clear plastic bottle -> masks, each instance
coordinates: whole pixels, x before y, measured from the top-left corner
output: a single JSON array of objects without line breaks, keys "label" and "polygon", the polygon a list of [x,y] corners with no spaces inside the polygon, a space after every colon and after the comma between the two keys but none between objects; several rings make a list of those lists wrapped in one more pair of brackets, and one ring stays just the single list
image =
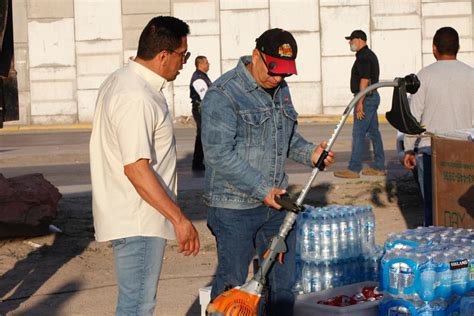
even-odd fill
[{"label": "clear plastic bottle", "polygon": [[437,285],[435,289],[435,296],[446,299],[450,297],[452,293],[451,285],[452,279],[452,272],[450,268],[450,263],[449,265],[451,253],[449,252],[437,252],[437,254],[434,258],[434,262],[436,266],[435,271],[436,269],[436,283]]},{"label": "clear plastic bottle", "polygon": [[311,235],[311,224],[309,218],[309,213],[306,212],[302,214],[302,215],[300,228],[298,236],[300,241],[299,240],[300,254],[302,260],[307,261],[311,260],[310,254],[312,250]]},{"label": "clear plastic bottle", "polygon": [[352,258],[360,255],[360,238],[358,220],[356,216],[356,212],[353,207],[349,209],[347,221],[347,227],[348,249],[348,257]]},{"label": "clear plastic bottle", "polygon": [[400,278],[399,285],[398,289],[400,294],[401,293],[408,294],[408,289],[414,286],[414,280],[415,282],[414,276],[415,272],[413,271],[411,266],[404,262],[400,262],[399,267]]},{"label": "clear plastic bottle", "polygon": [[312,263],[308,261],[307,260],[304,264],[302,271],[302,281],[303,293],[305,293],[306,294],[311,292],[312,290],[312,273],[313,275],[312,267]]},{"label": "clear plastic bottle", "polygon": [[320,234],[321,256],[321,260],[330,260],[332,256],[332,247],[331,240],[332,242],[331,231],[331,216],[327,213],[329,212],[322,211],[319,218],[320,218]]},{"label": "clear plastic bottle", "polygon": [[312,266],[311,289],[312,292],[318,292],[322,290],[321,270],[321,265],[317,263],[313,263]]},{"label": "clear plastic bottle", "polygon": [[339,287],[343,285],[343,273],[344,275],[343,266],[343,261],[339,260],[334,260],[331,265],[333,270],[332,285],[332,287]]},{"label": "clear plastic bottle", "polygon": [[450,265],[452,272],[452,276],[451,287],[453,293],[461,296],[465,294],[468,290],[469,278],[469,261],[468,256],[470,248],[465,247],[457,247],[453,252],[453,259],[455,260],[450,261]]},{"label": "clear plastic bottle", "polygon": [[338,260],[340,257],[340,244],[339,246],[340,238],[340,221],[341,217],[339,212],[337,208],[332,208],[330,211],[331,218],[330,223],[331,221],[331,242],[332,248],[331,253],[331,259],[334,260]]},{"label": "clear plastic bottle", "polygon": [[470,316],[474,315],[474,293],[471,292],[470,294],[465,296],[461,298],[460,303],[460,314],[461,316],[465,315]]},{"label": "clear plastic bottle", "polygon": [[420,277],[420,281],[418,294],[423,301],[432,301],[435,297],[436,271],[435,269],[436,267],[432,259],[433,258],[428,257],[426,262],[420,265],[419,269]]},{"label": "clear plastic bottle", "polygon": [[469,258],[469,276],[468,287],[468,291],[473,291],[474,293],[474,246],[471,245],[470,247]]},{"label": "clear plastic bottle", "polygon": [[408,299],[403,299],[399,297],[388,294],[384,294],[384,298],[380,305],[379,311],[379,315],[384,316],[434,316],[432,307],[426,302],[421,301],[420,299],[415,296]]},{"label": "clear plastic bottle", "polygon": [[347,224],[348,216],[347,208],[346,207],[342,207],[338,209],[340,210],[339,232],[339,245],[340,253],[339,258],[344,259],[346,259],[350,257],[349,249],[348,232],[348,228]]},{"label": "clear plastic bottle", "polygon": [[310,244],[311,244],[308,258],[313,261],[315,262],[320,260],[321,256],[321,235],[320,230],[321,232],[320,223],[320,218],[319,211],[317,210],[311,214],[310,225]]},{"label": "clear plastic bottle", "polygon": [[360,231],[361,237],[361,254],[370,254],[375,251],[375,217],[370,206],[365,207],[361,207],[359,213],[359,218],[361,233]]},{"label": "clear plastic bottle", "polygon": [[381,269],[381,259],[383,254],[383,250],[379,247],[380,248],[376,248],[375,252],[368,256],[368,261],[367,266],[368,268],[366,276],[366,279],[371,281],[380,282],[381,280],[381,275],[380,277]]},{"label": "clear plastic bottle", "polygon": [[324,290],[332,288],[333,274],[333,270],[331,265],[329,261],[326,261],[320,265],[320,269],[321,273],[320,272],[321,278],[321,289]]}]

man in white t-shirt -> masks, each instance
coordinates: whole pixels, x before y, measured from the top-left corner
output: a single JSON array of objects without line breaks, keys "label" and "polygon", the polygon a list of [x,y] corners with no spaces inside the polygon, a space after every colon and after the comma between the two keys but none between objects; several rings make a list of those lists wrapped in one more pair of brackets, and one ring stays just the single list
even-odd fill
[{"label": "man in white t-shirt", "polygon": [[[420,88],[416,94],[412,95],[410,103],[410,109],[415,118],[431,133],[450,132],[458,129],[471,128],[473,123],[474,115],[474,69],[456,58],[460,47],[458,33],[453,27],[444,27],[437,30],[433,39],[432,49],[436,62],[423,68],[417,75],[421,84]],[[433,224],[432,211],[432,180],[431,157],[431,143],[429,137],[411,137],[405,136],[404,145],[405,150],[404,163],[405,167],[412,170],[416,167],[420,186],[424,202],[425,227]]]},{"label": "man in white t-shirt", "polygon": [[96,106],[90,143],[90,152],[95,236],[97,241],[112,241],[119,290],[116,315],[152,315],[155,309],[157,288],[163,256],[167,239],[177,239],[179,252],[189,255],[197,255],[199,248],[199,238],[196,229],[177,204],[176,144],[173,129],[172,118],[162,91],[167,81],[174,81],[190,54],[187,49],[188,24],[176,18],[167,16],[160,16],[152,19],[143,30],[140,38],[136,57],[130,60],[128,65],[110,75],[100,87]]}]

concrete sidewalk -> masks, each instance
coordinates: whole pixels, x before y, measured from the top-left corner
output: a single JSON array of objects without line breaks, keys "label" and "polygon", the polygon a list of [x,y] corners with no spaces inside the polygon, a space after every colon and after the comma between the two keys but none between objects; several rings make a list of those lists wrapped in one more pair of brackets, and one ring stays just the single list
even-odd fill
[{"label": "concrete sidewalk", "polygon": [[[94,241],[92,223],[88,145],[91,127],[65,128],[39,130],[26,128],[0,132],[0,157],[1,173],[7,177],[36,172],[43,173],[46,178],[58,187],[63,195],[60,205],[60,213],[54,224],[63,230],[65,234],[13,240],[0,240],[0,315],[113,315],[117,291],[111,249],[108,243],[98,243]],[[337,161],[329,172],[320,172],[305,202],[312,205],[331,204],[373,205],[377,219],[377,242],[382,243],[388,232],[402,230],[420,223],[421,210],[415,187],[409,173],[401,167],[395,149],[396,131],[386,124],[381,124],[381,131],[385,145],[386,161],[388,173],[386,177],[362,177],[358,179],[345,179],[335,178],[331,171],[346,167],[350,154],[352,124],[346,124],[334,146]],[[186,258],[176,252],[176,244],[173,240],[168,243],[158,291],[158,304],[156,315],[177,316],[198,316],[201,312],[198,290],[211,282],[216,266],[216,250],[214,240],[206,225],[206,209],[201,200],[204,174],[190,171],[195,132],[191,125],[176,124],[176,134],[178,154],[178,179],[179,202],[185,213],[193,220],[200,234],[201,244],[200,254],[194,258]],[[335,122],[301,124],[298,129],[302,135],[317,143],[330,137],[335,127]],[[297,192],[308,180],[311,169],[289,161],[287,168],[291,185]]]}]

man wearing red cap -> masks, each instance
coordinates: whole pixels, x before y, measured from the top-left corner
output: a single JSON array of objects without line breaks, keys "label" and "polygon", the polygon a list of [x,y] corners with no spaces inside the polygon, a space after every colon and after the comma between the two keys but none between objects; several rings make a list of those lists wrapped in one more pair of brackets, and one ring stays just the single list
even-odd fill
[{"label": "man wearing red cap", "polygon": [[[208,225],[217,240],[218,265],[211,293],[212,299],[227,289],[244,283],[248,275],[248,267],[256,252],[261,259],[272,237],[277,234],[286,214],[274,198],[284,193],[288,185],[288,178],[285,172],[285,162],[287,158],[309,166],[314,165],[325,147],[325,142],[317,146],[305,140],[297,131],[297,114],[293,106],[288,86],[284,78],[297,73],[295,61],[297,54],[297,44],[291,33],[280,29],[272,29],[263,33],[256,41],[256,46],[251,55],[241,57],[236,67],[216,80],[207,92],[202,103],[202,141],[206,166],[204,199],[208,207]],[[269,304],[266,309],[269,315],[292,315],[294,297],[291,289],[295,279],[295,229],[287,237],[288,250],[282,264],[275,263],[269,274]],[[325,162],[329,166],[335,158],[331,151]]]}]

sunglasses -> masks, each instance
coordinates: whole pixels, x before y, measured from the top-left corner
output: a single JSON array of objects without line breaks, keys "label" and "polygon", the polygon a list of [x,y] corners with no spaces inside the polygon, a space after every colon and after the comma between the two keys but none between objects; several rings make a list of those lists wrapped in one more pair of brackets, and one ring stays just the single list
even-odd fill
[{"label": "sunglasses", "polygon": [[274,62],[270,62],[270,63],[268,66],[265,59],[262,53],[258,50],[260,56],[264,64],[267,69],[267,73],[268,75],[273,77],[275,76],[279,76],[283,78],[289,77],[293,74],[279,74],[271,72],[272,71],[268,68],[275,68],[276,64],[275,66]]},{"label": "sunglasses", "polygon": [[173,53],[174,53],[180,56],[184,64],[185,63],[186,63],[190,56],[191,56],[191,52],[185,52],[179,53],[173,50],[167,50],[168,52]]}]

